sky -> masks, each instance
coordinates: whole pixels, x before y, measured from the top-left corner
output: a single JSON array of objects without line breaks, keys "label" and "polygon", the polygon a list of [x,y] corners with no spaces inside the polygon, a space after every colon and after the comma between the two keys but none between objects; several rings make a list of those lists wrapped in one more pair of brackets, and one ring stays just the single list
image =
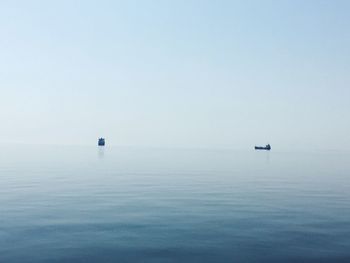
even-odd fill
[{"label": "sky", "polygon": [[269,143],[277,149],[298,148],[342,149],[350,146],[350,1],[298,0],[232,1],[182,0],[104,1],[2,1],[0,7],[0,143],[96,145],[98,137],[104,136],[108,145],[120,145],[158,147],[215,148],[248,148]]}]

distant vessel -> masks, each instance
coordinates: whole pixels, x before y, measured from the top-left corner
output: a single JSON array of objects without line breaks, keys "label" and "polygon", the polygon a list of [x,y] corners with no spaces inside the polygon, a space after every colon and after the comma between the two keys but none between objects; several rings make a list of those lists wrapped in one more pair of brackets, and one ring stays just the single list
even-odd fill
[{"label": "distant vessel", "polygon": [[268,144],[264,147],[259,146],[255,146],[255,150],[271,150],[271,148],[270,144]]},{"label": "distant vessel", "polygon": [[98,146],[105,146],[105,139],[103,138],[99,138],[98,142]]}]

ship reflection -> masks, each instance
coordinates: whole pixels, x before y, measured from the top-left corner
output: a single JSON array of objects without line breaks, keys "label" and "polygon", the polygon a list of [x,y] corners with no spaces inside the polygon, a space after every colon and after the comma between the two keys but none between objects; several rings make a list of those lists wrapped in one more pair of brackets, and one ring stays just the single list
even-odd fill
[{"label": "ship reflection", "polygon": [[98,147],[98,155],[99,159],[103,159],[105,155],[105,148],[103,147]]}]

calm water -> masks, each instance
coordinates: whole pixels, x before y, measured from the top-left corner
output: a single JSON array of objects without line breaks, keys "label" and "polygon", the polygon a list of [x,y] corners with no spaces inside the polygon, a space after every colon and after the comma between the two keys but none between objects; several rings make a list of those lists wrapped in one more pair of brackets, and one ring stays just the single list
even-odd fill
[{"label": "calm water", "polygon": [[175,150],[116,148],[40,146],[2,146],[0,150],[0,262],[179,262],[350,262],[350,155],[331,152],[265,152],[245,151]]}]

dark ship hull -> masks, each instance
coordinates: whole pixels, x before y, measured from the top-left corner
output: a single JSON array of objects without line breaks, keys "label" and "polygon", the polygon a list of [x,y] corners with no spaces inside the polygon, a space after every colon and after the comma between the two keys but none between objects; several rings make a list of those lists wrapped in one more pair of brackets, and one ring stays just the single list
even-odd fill
[{"label": "dark ship hull", "polygon": [[271,149],[271,147],[272,146],[268,145],[264,147],[259,146],[255,146],[255,150],[266,150],[270,151]]}]

